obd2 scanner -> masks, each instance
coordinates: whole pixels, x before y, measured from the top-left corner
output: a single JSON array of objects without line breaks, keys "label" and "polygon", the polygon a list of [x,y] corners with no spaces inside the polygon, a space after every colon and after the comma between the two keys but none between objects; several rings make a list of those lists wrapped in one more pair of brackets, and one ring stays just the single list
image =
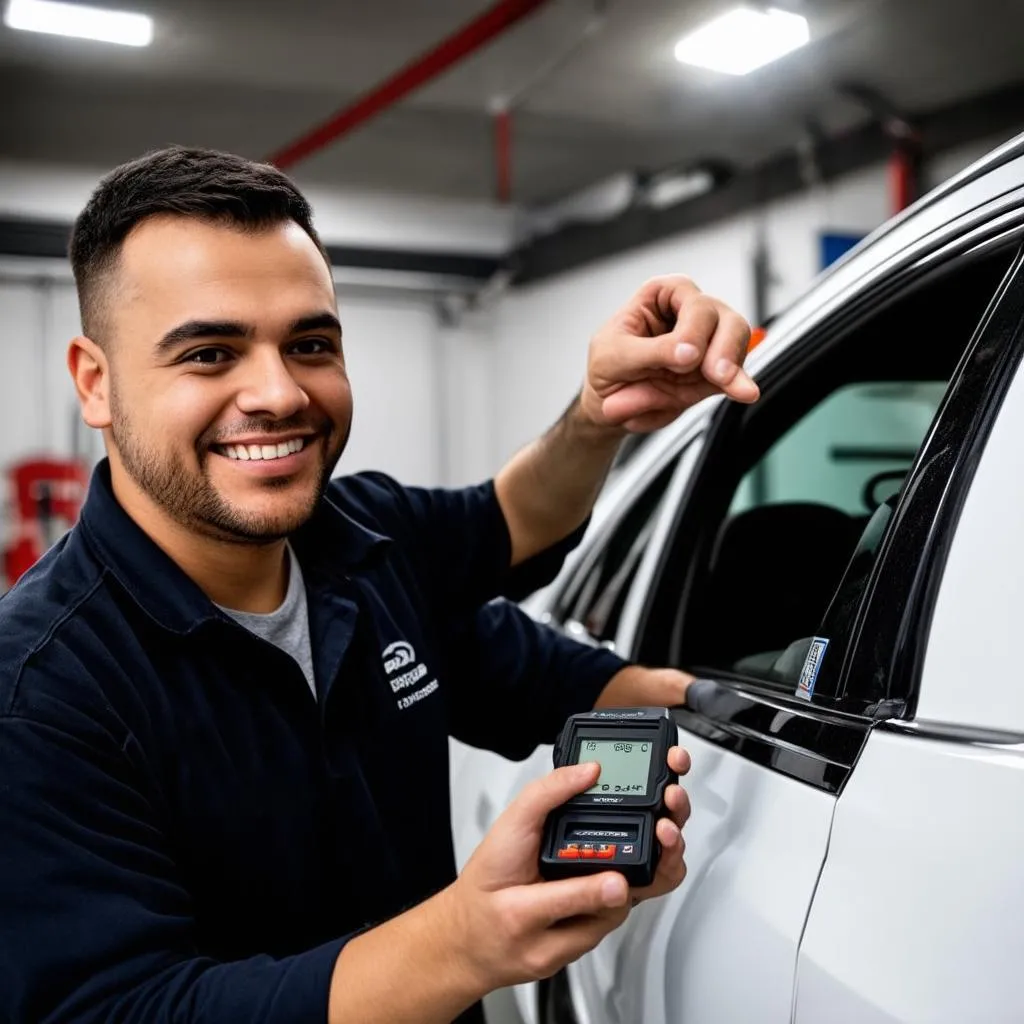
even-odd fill
[{"label": "obd2 scanner", "polygon": [[550,813],[545,824],[539,864],[540,876],[549,880],[592,874],[611,869],[621,872],[633,888],[651,885],[661,851],[654,832],[657,819],[667,814],[664,802],[665,788],[679,779],[667,764],[667,752],[677,739],[677,730],[666,708],[621,708],[578,714],[569,718],[555,746],[553,758],[555,767],[591,761],[600,762],[601,772],[596,784]]}]

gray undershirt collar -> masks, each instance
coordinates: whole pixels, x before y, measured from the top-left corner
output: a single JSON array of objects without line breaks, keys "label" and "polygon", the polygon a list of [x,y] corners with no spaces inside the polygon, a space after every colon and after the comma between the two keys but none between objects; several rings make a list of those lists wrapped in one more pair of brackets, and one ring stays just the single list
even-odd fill
[{"label": "gray undershirt collar", "polygon": [[302,670],[315,697],[316,693],[305,586],[298,560],[289,544],[286,549],[289,565],[289,578],[287,590],[283,603],[273,612],[264,614],[241,611],[218,605],[224,613],[230,616],[251,632],[272,643],[293,658]]}]

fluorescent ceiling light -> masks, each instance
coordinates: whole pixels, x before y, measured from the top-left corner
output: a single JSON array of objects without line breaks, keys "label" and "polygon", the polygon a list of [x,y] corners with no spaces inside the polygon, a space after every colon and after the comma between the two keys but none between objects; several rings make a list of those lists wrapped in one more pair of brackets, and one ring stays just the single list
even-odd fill
[{"label": "fluorescent ceiling light", "polygon": [[6,25],[12,28],[140,47],[149,45],[153,35],[153,22],[149,16],[51,0],[9,0],[4,19]]},{"label": "fluorescent ceiling light", "polygon": [[735,75],[744,75],[797,49],[809,41],[808,21],[802,16],[774,8],[759,10],[748,7],[738,7],[704,25],[679,41],[675,48],[675,57],[680,62]]}]

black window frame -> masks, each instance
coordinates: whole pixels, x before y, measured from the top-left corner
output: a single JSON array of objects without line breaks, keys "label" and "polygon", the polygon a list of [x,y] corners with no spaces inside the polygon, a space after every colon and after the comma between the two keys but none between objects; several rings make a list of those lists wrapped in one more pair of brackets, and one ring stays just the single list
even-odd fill
[{"label": "black window frame", "polygon": [[850,704],[847,694],[851,680],[877,680],[877,694],[865,703],[862,713],[874,719],[914,717],[935,604],[959,518],[996,418],[1024,358],[1024,242],[1016,232],[1019,247],[978,328],[950,386],[905,487],[903,499],[895,506],[892,526],[859,609],[855,635],[842,671],[843,688],[839,702]]}]

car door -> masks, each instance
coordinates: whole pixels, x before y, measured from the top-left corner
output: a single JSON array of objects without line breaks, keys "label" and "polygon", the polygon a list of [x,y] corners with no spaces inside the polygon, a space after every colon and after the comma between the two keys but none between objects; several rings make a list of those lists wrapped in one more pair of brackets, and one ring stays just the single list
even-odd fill
[{"label": "car door", "polygon": [[[892,537],[892,518],[952,380],[1013,255],[1014,239],[1002,237],[997,244],[949,247],[910,264],[842,308],[758,369],[765,396],[755,407],[723,407],[664,544],[638,575],[616,643],[643,662],[680,665],[701,676],[691,707],[673,712],[695,765],[687,781],[694,812],[686,831],[689,878],[666,899],[639,906],[624,926],[555,980],[548,998],[549,1020],[593,1024],[790,1021],[800,942],[825,859],[837,800],[876,721],[899,711],[873,676],[855,707],[847,703],[845,688],[873,569]],[[957,295],[954,309],[943,296]]]},{"label": "car door", "polygon": [[[1019,521],[1024,491],[1020,444],[1024,423],[1024,261],[1019,256],[994,310],[967,358],[899,507],[890,544],[876,571],[877,579],[848,675],[847,700],[877,699],[874,680],[884,681],[885,701],[907,710],[873,729],[836,809],[830,845],[800,950],[795,1020],[807,1024],[825,1019],[840,1024],[912,1021],[1007,1023],[1024,1019],[1018,952],[1024,947],[1024,888],[1019,867],[1024,851],[1024,822],[1017,811],[1024,801],[1024,697],[1019,678],[1024,555]],[[919,568],[914,574],[891,569],[909,563]]]}]

